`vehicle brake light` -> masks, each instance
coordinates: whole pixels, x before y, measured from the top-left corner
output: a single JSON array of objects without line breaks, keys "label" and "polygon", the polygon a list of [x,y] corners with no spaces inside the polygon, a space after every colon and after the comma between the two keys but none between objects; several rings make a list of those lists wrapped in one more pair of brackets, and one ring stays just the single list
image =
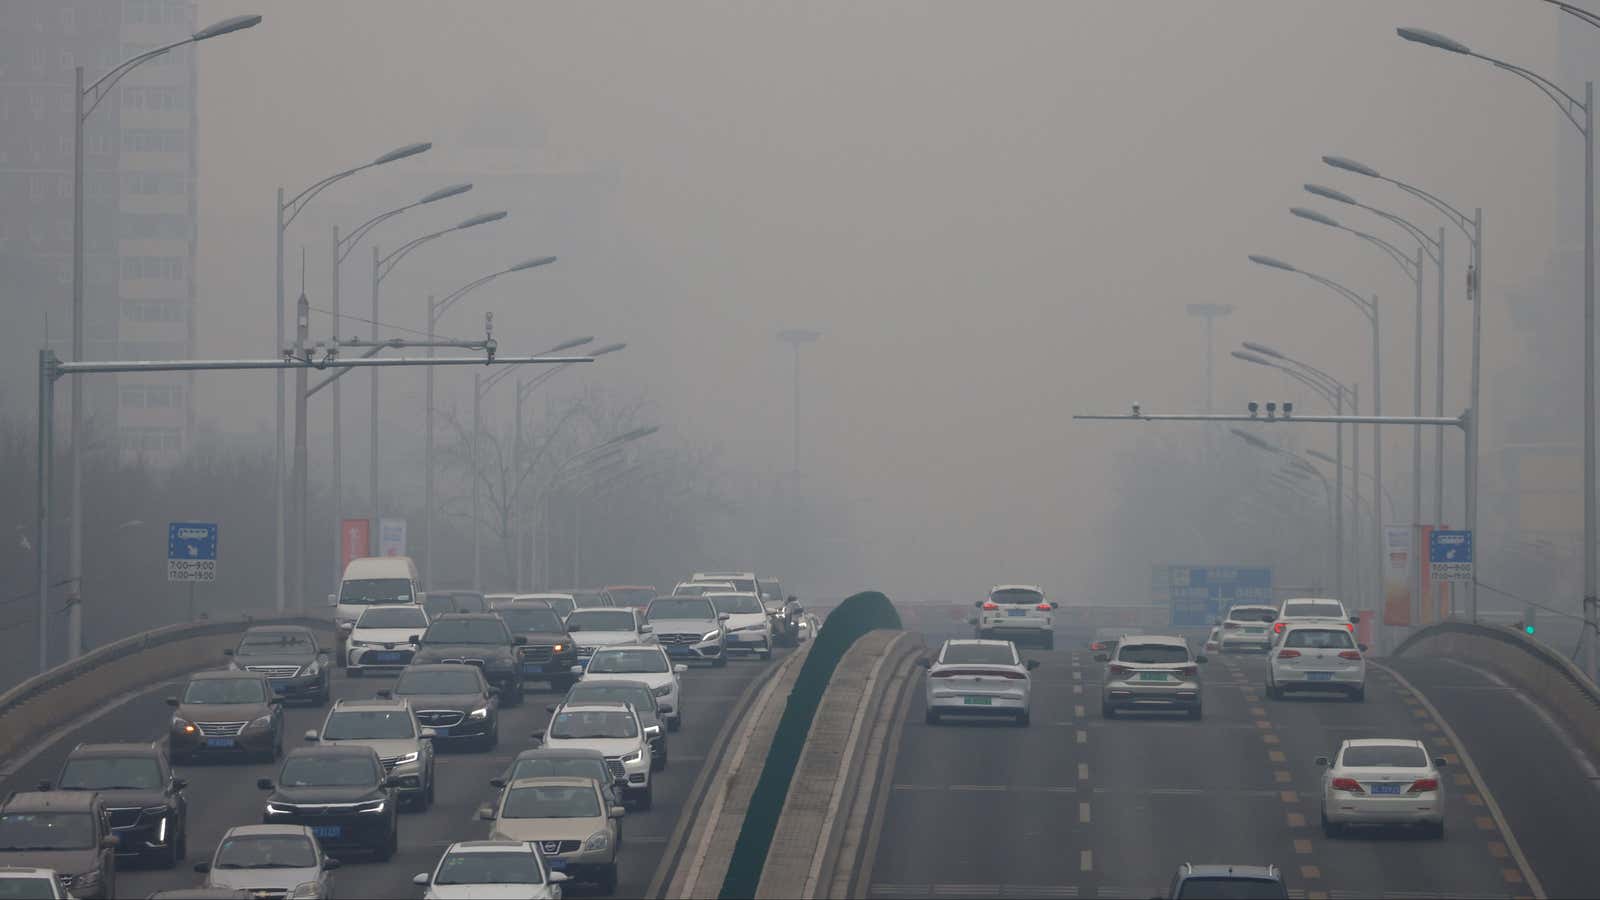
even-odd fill
[{"label": "vehicle brake light", "polygon": [[1331,785],[1333,789],[1354,793],[1366,793],[1356,779],[1344,777],[1338,777],[1331,780]]},{"label": "vehicle brake light", "polygon": [[938,671],[936,672],[931,672],[929,677],[942,678],[950,677],[956,673],[952,671]]},{"label": "vehicle brake light", "polygon": [[1108,668],[1109,673],[1113,675],[1124,675],[1130,673],[1131,669],[1129,667],[1117,664],[1111,664]]},{"label": "vehicle brake light", "polygon": [[1183,667],[1180,671],[1181,676],[1192,677],[1198,676],[1198,666],[1191,665]]},{"label": "vehicle brake light", "polygon": [[1281,622],[1275,622],[1274,625],[1274,631],[1277,633],[1282,633],[1285,627],[1285,623]]},{"label": "vehicle brake light", "polygon": [[1277,656],[1281,659],[1297,658],[1301,656],[1301,653],[1297,650],[1284,648],[1280,650]]},{"label": "vehicle brake light", "polygon": [[1360,660],[1362,657],[1358,650],[1345,650],[1338,654],[1339,658],[1350,660]]},{"label": "vehicle brake light", "polygon": [[1238,623],[1232,622],[1224,622],[1223,625],[1224,630],[1229,630],[1229,631],[1238,629],[1240,627]]},{"label": "vehicle brake light", "polygon": [[1438,779],[1430,778],[1416,780],[1409,788],[1409,793],[1417,793],[1438,791]]},{"label": "vehicle brake light", "polygon": [[1105,644],[1099,641],[1091,643],[1090,648],[1091,650],[1096,651],[1105,650]]},{"label": "vehicle brake light", "polygon": [[999,608],[995,602],[991,601],[985,601],[982,607],[982,609],[991,611]]},{"label": "vehicle brake light", "polygon": [[1348,631],[1353,633],[1355,629],[1354,623],[1347,623],[1346,626]]},{"label": "vehicle brake light", "polygon": [[1036,607],[1037,610],[1049,612],[1052,608],[1048,602],[1040,602]]}]

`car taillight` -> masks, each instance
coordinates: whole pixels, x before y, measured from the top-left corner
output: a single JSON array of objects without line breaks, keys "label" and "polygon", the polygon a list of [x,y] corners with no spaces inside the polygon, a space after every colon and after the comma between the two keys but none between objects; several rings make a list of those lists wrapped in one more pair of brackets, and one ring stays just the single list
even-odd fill
[{"label": "car taillight", "polygon": [[1301,653],[1297,650],[1284,648],[1280,650],[1276,657],[1282,659],[1297,658],[1301,656]]},{"label": "car taillight", "polygon": [[1198,676],[1198,666],[1190,665],[1192,666],[1186,666],[1180,669],[1180,675],[1187,677],[1194,677]]},{"label": "car taillight", "polygon": [[931,672],[929,677],[942,678],[950,677],[956,673],[949,671],[939,671],[937,672]]},{"label": "car taillight", "polygon": [[1238,629],[1240,627],[1238,623],[1230,622],[1224,622],[1223,625],[1224,630],[1229,630],[1229,631]]},{"label": "car taillight", "polygon": [[1125,675],[1131,672],[1130,667],[1117,664],[1111,664],[1108,668],[1109,673],[1113,675]]},{"label": "car taillight", "polygon": [[1089,648],[1093,651],[1100,651],[1105,649],[1105,644],[1102,642],[1092,642]]},{"label": "car taillight", "polygon": [[1025,673],[1019,672],[1012,672],[1008,671],[1000,673],[1000,674],[1009,679],[1014,679],[1021,680],[1029,678]]},{"label": "car taillight", "polygon": [[992,601],[987,601],[983,603],[982,609],[990,611],[999,609],[998,605]]},{"label": "car taillight", "polygon": [[1352,633],[1354,632],[1355,627],[1354,623],[1347,623],[1346,626],[1348,631]]},{"label": "car taillight", "polygon": [[1423,778],[1415,781],[1409,788],[1409,793],[1417,793],[1438,791],[1438,783],[1437,779],[1431,778]]},{"label": "car taillight", "polygon": [[1052,608],[1048,602],[1040,602],[1036,607],[1037,610],[1047,612],[1052,610]]},{"label": "car taillight", "polygon": [[1282,622],[1274,623],[1274,631],[1277,633],[1283,633],[1286,624]]},{"label": "car taillight", "polygon": [[1333,789],[1354,793],[1365,793],[1362,787],[1355,779],[1342,777],[1332,779],[1331,785]]},{"label": "car taillight", "polygon": [[1360,660],[1362,657],[1358,650],[1346,650],[1341,652],[1337,655],[1342,659],[1353,660]]}]

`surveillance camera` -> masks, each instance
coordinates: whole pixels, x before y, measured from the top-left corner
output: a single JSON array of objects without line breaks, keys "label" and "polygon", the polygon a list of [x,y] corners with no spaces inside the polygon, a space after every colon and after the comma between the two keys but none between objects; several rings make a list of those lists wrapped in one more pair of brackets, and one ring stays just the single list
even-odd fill
[{"label": "surveillance camera", "polygon": [[1137,402],[1132,404],[1132,415],[1136,417],[1141,416],[1141,404]]},{"label": "surveillance camera", "polygon": [[1254,401],[1250,401],[1247,405],[1248,412],[1251,417],[1257,416],[1258,412],[1258,404]]},{"label": "surveillance camera", "polygon": [[1286,401],[1282,403],[1284,417],[1289,417],[1293,411],[1293,403],[1289,401]]}]

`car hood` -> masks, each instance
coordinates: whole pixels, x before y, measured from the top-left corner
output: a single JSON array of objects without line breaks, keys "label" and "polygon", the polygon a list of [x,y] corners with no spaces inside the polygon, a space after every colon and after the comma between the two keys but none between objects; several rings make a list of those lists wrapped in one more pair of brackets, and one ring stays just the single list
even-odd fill
[{"label": "car hood", "polygon": [[731,613],[725,624],[730,631],[743,627],[764,625],[768,620],[765,612],[758,613]]},{"label": "car hood", "polygon": [[637,643],[641,637],[630,631],[581,631],[571,636],[574,643],[584,646],[606,646]]},{"label": "car hood", "polygon": [[212,869],[204,885],[209,888],[290,890],[302,883],[318,880],[319,872],[315,867],[287,869]]},{"label": "car hood", "polygon": [[414,710],[456,710],[466,713],[485,705],[486,701],[481,695],[473,694],[402,694],[396,695],[409,701]]},{"label": "car hood", "polygon": [[467,658],[474,658],[503,660],[512,658],[512,648],[506,645],[492,644],[421,644],[417,650],[412,662],[421,663],[446,659]]},{"label": "car hood", "polygon": [[546,645],[559,643],[564,644],[571,643],[572,639],[571,635],[565,632],[551,632],[534,631],[530,632],[517,632],[526,637],[528,645]]},{"label": "car hood", "polygon": [[109,789],[102,789],[97,792],[107,806],[112,808],[135,807],[151,807],[164,805],[168,802],[166,795],[160,790],[132,789],[127,790]]},{"label": "car hood", "polygon": [[369,643],[390,643],[398,645],[410,643],[409,638],[420,633],[417,628],[357,628],[351,633],[350,640],[357,640]]},{"label": "car hood", "polygon": [[360,786],[330,786],[280,787],[270,795],[268,802],[280,802],[290,804],[336,804],[353,803],[380,799],[383,795],[380,789],[371,784]]},{"label": "car hood", "polygon": [[341,746],[345,745],[370,747],[382,758],[396,757],[419,751],[421,742],[416,739],[386,739],[382,740],[324,740],[319,743],[324,746]]},{"label": "car hood", "polygon": [[490,840],[502,839],[521,841],[546,840],[585,840],[594,833],[605,829],[607,820],[603,817],[581,818],[532,819],[498,819],[493,823]]},{"label": "car hood", "polygon": [[176,708],[174,712],[177,717],[193,722],[226,722],[249,721],[268,714],[271,708],[265,704],[184,704]]},{"label": "car hood", "polygon": [[688,633],[704,634],[718,630],[719,620],[683,619],[653,619],[649,621],[655,634]]},{"label": "car hood", "polygon": [[317,658],[314,654],[304,653],[292,654],[270,654],[239,656],[232,657],[232,664],[237,669],[246,669],[251,666],[285,666],[289,665],[302,666],[308,665]]},{"label": "car hood", "polygon": [[587,672],[582,676],[585,681],[617,681],[626,680],[637,681],[647,684],[653,689],[663,685],[676,683],[673,673],[601,673]]},{"label": "car hood", "polygon": [[604,739],[600,738],[568,739],[546,738],[543,746],[553,749],[585,749],[596,750],[608,757],[623,756],[639,750],[641,746],[639,739],[633,738]]},{"label": "car hood", "polygon": [[53,869],[60,874],[76,875],[95,870],[99,863],[99,851],[94,849],[48,851],[40,850],[0,850],[0,866],[27,866]]},{"label": "car hood", "polygon": [[521,900],[521,898],[548,898],[552,896],[548,885],[540,884],[464,884],[460,885],[431,885],[427,895],[442,900],[497,900],[502,897],[511,900]]}]

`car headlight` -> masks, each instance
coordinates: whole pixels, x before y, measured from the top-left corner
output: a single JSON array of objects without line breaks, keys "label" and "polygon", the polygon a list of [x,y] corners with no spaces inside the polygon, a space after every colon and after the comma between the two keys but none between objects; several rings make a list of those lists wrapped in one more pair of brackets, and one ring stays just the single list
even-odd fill
[{"label": "car headlight", "polygon": [[481,707],[471,711],[469,714],[469,718],[479,720],[485,719],[487,717],[488,711],[487,707]]},{"label": "car headlight", "polygon": [[164,805],[159,806],[147,807],[141,810],[143,814],[149,816],[164,816],[169,813],[169,808]]},{"label": "car headlight", "polygon": [[265,805],[265,811],[267,815],[289,815],[293,813],[290,809],[276,805],[270,802]]},{"label": "car headlight", "polygon": [[715,640],[720,636],[720,631],[711,631],[706,633],[702,637],[702,641],[710,641]]},{"label": "car headlight", "polygon": [[299,674],[305,676],[314,676],[318,674],[320,670],[320,662],[314,660],[309,664],[301,668]]},{"label": "car headlight", "polygon": [[657,697],[663,697],[672,693],[674,686],[670,683],[652,688],[652,694]]},{"label": "car headlight", "polygon": [[93,890],[98,887],[100,880],[100,873],[98,869],[78,874],[72,877],[71,881],[73,889],[81,891]]},{"label": "car headlight", "polygon": [[766,629],[767,625],[763,623],[742,626],[734,630],[737,631],[761,631]]},{"label": "car headlight", "polygon": [[360,804],[356,808],[356,813],[374,814],[378,814],[383,812],[385,808],[385,802],[382,798],[378,800]]},{"label": "car headlight", "polygon": [[249,727],[254,728],[266,728],[271,726],[273,718],[271,714],[267,714],[254,719],[249,723]]},{"label": "car headlight", "polygon": [[369,642],[352,638],[348,642],[348,646],[353,648],[360,647],[364,648],[370,646]]},{"label": "car headlight", "polygon": [[557,643],[553,645],[552,652],[557,653],[563,652],[567,646],[561,643]]},{"label": "car headlight", "polygon": [[195,734],[197,730],[195,725],[182,717],[174,716],[171,723],[172,730],[188,735]]},{"label": "car headlight", "polygon": [[610,845],[610,837],[607,832],[601,831],[593,834],[584,842],[583,849],[586,851],[597,851],[607,849]]},{"label": "car headlight", "polygon": [[398,758],[395,763],[396,767],[414,763],[419,759],[419,752],[412,752],[403,755]]},{"label": "car headlight", "polygon": [[621,760],[624,764],[635,763],[641,760],[642,756],[642,750],[637,750],[629,754],[622,756]]},{"label": "car headlight", "polygon": [[313,881],[297,884],[289,896],[295,900],[311,900],[322,897],[320,883]]}]

